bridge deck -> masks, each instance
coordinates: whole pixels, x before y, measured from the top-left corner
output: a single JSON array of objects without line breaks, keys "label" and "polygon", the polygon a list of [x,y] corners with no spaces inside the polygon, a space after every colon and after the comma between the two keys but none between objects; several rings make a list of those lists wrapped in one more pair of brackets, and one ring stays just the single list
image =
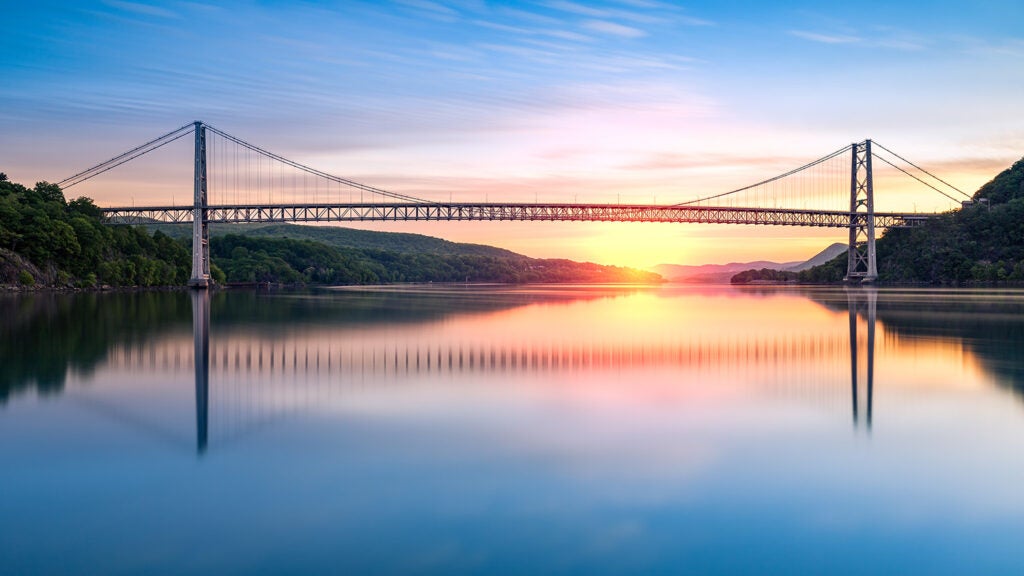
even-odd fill
[{"label": "bridge deck", "polygon": [[[850,228],[852,217],[860,219],[866,216],[862,213],[805,209],[716,207],[687,205],[679,206],[623,204],[570,204],[548,203],[520,204],[486,203],[333,203],[315,204],[209,205],[206,210],[208,223],[403,221],[557,221],[650,222],[735,224]],[[101,207],[109,222],[133,224],[152,222],[192,222],[195,209],[191,206]],[[905,227],[917,225],[933,215],[912,213],[875,213],[875,226],[881,228]]]}]

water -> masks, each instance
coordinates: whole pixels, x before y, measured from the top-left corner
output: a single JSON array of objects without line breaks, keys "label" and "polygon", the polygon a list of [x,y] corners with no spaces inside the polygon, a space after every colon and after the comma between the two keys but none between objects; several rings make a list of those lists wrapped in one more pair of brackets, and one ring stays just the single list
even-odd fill
[{"label": "water", "polygon": [[1024,563],[1019,543],[1024,535],[1024,292],[662,287],[455,287],[278,293],[37,295],[0,298],[0,565],[4,574],[92,573],[123,574],[440,573],[1021,573]]}]

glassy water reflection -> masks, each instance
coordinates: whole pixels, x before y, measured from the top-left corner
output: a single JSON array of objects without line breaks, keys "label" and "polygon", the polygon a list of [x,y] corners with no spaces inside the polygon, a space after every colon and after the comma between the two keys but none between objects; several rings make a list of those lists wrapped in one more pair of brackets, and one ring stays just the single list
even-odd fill
[{"label": "glassy water reflection", "polygon": [[1021,345],[1024,341],[1024,293],[997,291],[564,287],[454,287],[275,293],[48,295],[0,298],[4,334],[0,348],[0,456],[5,464],[0,505],[0,554],[15,573],[84,572],[134,573],[452,572],[668,572],[831,573],[1015,571],[1024,566],[1015,542],[1024,534],[1024,501],[1015,495],[1024,476]]}]

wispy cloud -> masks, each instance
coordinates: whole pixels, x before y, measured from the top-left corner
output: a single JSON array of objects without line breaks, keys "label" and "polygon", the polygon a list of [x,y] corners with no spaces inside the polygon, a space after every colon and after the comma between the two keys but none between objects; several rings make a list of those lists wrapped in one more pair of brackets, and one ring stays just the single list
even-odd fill
[{"label": "wispy cloud", "polygon": [[872,48],[881,48],[905,51],[915,51],[923,49],[927,42],[920,37],[888,26],[876,26],[865,32],[846,31],[842,32],[818,32],[806,30],[791,30],[787,32],[792,36],[818,43],[834,45],[849,44]]},{"label": "wispy cloud", "polygon": [[563,0],[554,0],[547,3],[549,7],[562,11],[584,16],[601,18],[611,16],[612,10],[603,9],[567,1]]},{"label": "wispy cloud", "polygon": [[867,44],[870,46],[892,49],[903,51],[915,51],[922,50],[930,43],[928,39],[916,34],[896,27],[880,25],[876,25],[871,28],[867,35]]},{"label": "wispy cloud", "polygon": [[[1002,155],[998,156],[979,158],[959,158],[926,162],[925,168],[941,176],[946,175],[955,175],[964,173],[985,175],[993,177],[1002,171],[1010,167],[1018,158],[1013,155]],[[974,190],[964,190],[969,193]]]},{"label": "wispy cloud", "polygon": [[1017,39],[1013,38],[998,40],[985,39],[970,37],[960,37],[956,40],[964,46],[966,53],[985,56],[1009,57],[1015,59],[1019,59],[1024,58],[1024,39]]},{"label": "wispy cloud", "polygon": [[693,154],[657,153],[633,163],[623,164],[620,168],[626,170],[646,171],[651,170],[696,170],[712,168],[774,168],[783,169],[788,166],[795,166],[805,161],[805,159],[787,156],[752,156],[717,154]]},{"label": "wispy cloud", "polygon": [[632,27],[612,22],[601,20],[589,20],[582,23],[583,28],[596,32],[626,38],[638,38],[648,35],[645,31]]},{"label": "wispy cloud", "polygon": [[590,36],[572,31],[554,28],[529,28],[521,26],[517,26],[485,20],[477,20],[473,23],[479,26],[503,32],[524,36],[540,36],[572,41],[583,42],[588,42],[594,40]]},{"label": "wispy cloud", "polygon": [[140,15],[172,19],[179,19],[182,17],[175,12],[167,9],[142,3],[119,0],[104,0],[103,3],[113,8]]},{"label": "wispy cloud", "polygon": [[458,11],[447,6],[428,0],[396,0],[401,4],[413,9],[429,17],[443,21],[450,22],[454,21],[461,15]]},{"label": "wispy cloud", "polygon": [[617,21],[624,21],[642,24],[668,23],[673,21],[672,15],[676,11],[671,7],[664,7],[660,6],[656,9],[652,7],[644,7],[640,10],[602,7],[597,7],[564,0],[551,0],[545,4],[555,10],[588,18]]},{"label": "wispy cloud", "polygon": [[715,22],[706,19],[694,17],[690,16],[681,15],[674,18],[679,23],[684,24],[690,26],[714,26]]},{"label": "wispy cloud", "polygon": [[846,35],[826,34],[801,30],[790,30],[789,34],[796,37],[815,42],[827,44],[847,44],[860,43],[864,40],[857,36]]}]

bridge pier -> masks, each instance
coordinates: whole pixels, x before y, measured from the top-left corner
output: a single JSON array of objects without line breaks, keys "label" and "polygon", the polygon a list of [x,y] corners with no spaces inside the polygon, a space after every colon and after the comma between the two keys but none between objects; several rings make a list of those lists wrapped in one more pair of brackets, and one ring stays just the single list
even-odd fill
[{"label": "bridge pier", "polygon": [[851,186],[848,261],[848,271],[843,281],[869,283],[874,282],[877,278],[875,238],[875,217],[873,199],[873,190],[871,140],[870,139],[852,145]]},{"label": "bridge pier", "polygon": [[195,143],[193,231],[193,246],[192,250],[193,260],[192,276],[188,283],[190,287],[197,289],[207,289],[210,283],[209,238],[208,223],[206,129],[201,121],[194,121]]}]

